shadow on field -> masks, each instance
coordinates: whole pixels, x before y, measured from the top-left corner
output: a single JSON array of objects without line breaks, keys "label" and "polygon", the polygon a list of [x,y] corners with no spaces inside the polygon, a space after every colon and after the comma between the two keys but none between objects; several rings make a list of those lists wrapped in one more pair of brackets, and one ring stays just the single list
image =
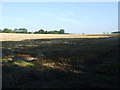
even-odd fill
[{"label": "shadow on field", "polygon": [[2,58],[3,56],[2,62],[3,66],[2,67],[3,71],[2,76],[3,74],[3,88],[91,88],[95,87],[104,88],[119,87],[118,82],[119,68],[120,64],[118,61],[119,57],[118,44],[118,39],[119,38],[116,37],[112,38],[88,38],[66,39],[38,39],[34,40],[14,41],[3,41],[2,44]]}]

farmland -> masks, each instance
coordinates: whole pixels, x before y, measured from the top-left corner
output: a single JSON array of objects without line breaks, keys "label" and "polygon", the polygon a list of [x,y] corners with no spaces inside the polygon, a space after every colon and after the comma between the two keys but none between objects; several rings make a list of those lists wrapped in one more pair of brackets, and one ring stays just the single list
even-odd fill
[{"label": "farmland", "polygon": [[110,34],[97,34],[93,35],[87,34],[89,35],[83,34],[85,35],[73,34],[63,35],[55,34],[57,35],[49,34],[50,35],[45,34],[41,35],[42,34],[9,34],[1,33],[2,37],[0,40],[2,43],[2,82],[3,88],[118,88],[119,86],[119,67],[120,69],[119,56],[118,43],[119,37],[118,35]]},{"label": "farmland", "polygon": [[105,34],[107,35],[101,34],[96,34],[91,36],[91,34],[86,35],[88,34],[83,35],[85,34],[22,34],[8,33],[0,33],[1,39],[0,37],[0,41],[19,41],[27,39],[47,39],[62,38],[97,38],[101,37],[99,38],[106,37],[110,37],[110,34]]}]

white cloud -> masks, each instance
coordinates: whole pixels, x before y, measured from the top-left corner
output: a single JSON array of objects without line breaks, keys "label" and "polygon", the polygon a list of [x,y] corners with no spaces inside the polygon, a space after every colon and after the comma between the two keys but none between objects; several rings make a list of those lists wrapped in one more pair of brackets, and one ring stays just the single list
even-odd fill
[{"label": "white cloud", "polygon": [[43,12],[37,11],[36,13],[40,15],[45,15],[50,16],[54,16],[54,14],[49,12]]},{"label": "white cloud", "polygon": [[65,13],[61,13],[58,15],[59,14],[55,14],[50,12],[46,12],[40,11],[42,12],[38,11],[37,10],[36,14],[43,15],[50,16],[65,22],[73,23],[80,24],[80,21],[70,18],[67,17],[75,16],[75,13],[73,11],[69,11]]},{"label": "white cloud", "polygon": [[63,17],[73,17],[77,14],[75,12],[71,11],[67,11],[63,13],[60,13],[60,16]]},{"label": "white cloud", "polygon": [[59,17],[57,18],[63,21],[70,22],[74,22],[74,20],[72,19],[70,19],[62,17]]},{"label": "white cloud", "polygon": [[63,17],[58,17],[58,19],[66,22],[73,23],[80,24],[80,21],[74,19]]}]

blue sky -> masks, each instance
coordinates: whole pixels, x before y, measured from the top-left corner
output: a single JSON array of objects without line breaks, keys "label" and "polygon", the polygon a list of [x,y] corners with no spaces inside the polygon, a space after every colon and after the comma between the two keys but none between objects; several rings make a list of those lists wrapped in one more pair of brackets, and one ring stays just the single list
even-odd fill
[{"label": "blue sky", "polygon": [[14,29],[15,28],[27,28],[29,32],[30,31],[38,31],[39,29],[50,30],[56,30],[65,29],[65,32],[70,33],[74,33],[78,34],[85,33],[100,33],[107,32],[109,33],[113,31],[118,30],[118,3],[116,2],[3,2],[2,5],[2,25],[1,27],[2,29],[7,27],[8,28]]}]

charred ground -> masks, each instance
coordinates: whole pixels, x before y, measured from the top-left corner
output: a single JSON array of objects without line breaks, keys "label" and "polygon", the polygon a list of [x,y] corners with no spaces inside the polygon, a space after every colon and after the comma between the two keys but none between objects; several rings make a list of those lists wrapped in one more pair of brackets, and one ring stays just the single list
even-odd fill
[{"label": "charred ground", "polygon": [[118,88],[119,86],[119,71],[120,65],[119,60],[118,37],[112,37],[108,38],[85,38],[67,39],[61,38],[63,39],[36,39],[20,41],[3,41],[2,44],[2,66],[3,88],[97,88],[95,87],[104,88]]}]

